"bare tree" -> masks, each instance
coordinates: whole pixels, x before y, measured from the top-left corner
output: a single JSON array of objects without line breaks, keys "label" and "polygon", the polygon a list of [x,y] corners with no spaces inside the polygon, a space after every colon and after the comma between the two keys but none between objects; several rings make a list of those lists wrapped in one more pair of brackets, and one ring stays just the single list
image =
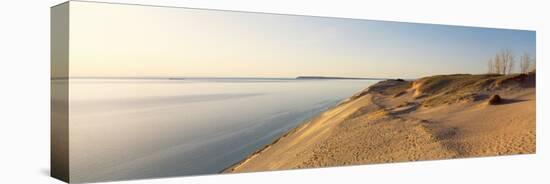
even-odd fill
[{"label": "bare tree", "polygon": [[533,68],[532,64],[533,59],[528,53],[524,53],[520,58],[520,72],[523,73],[527,73],[533,70],[534,66]]},{"label": "bare tree", "polygon": [[506,73],[507,75],[512,74],[512,73],[514,70],[515,64],[515,60],[512,54],[511,57],[507,59],[510,59],[506,61],[508,61],[507,64],[507,69]]},{"label": "bare tree", "polygon": [[514,65],[515,61],[515,59],[512,50],[508,49],[504,49],[506,50],[503,50],[499,53],[501,56],[502,61],[503,65],[503,71],[505,75],[510,74],[513,70]]},{"label": "bare tree", "polygon": [[489,69],[490,73],[494,73],[506,75],[512,73],[514,67],[515,59],[512,50],[508,49],[503,49],[492,58],[489,62]]},{"label": "bare tree", "polygon": [[489,74],[493,74],[497,73],[494,66],[494,60],[492,57],[490,60],[489,58],[487,65],[488,63],[488,72]]},{"label": "bare tree", "polygon": [[494,64],[495,70],[497,74],[504,74],[504,70],[503,63],[501,56],[502,55],[496,54],[494,60]]}]

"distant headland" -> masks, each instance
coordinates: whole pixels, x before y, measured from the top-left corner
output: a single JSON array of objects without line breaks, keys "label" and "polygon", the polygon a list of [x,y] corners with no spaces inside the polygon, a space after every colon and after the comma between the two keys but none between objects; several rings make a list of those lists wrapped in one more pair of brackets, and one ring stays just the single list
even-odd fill
[{"label": "distant headland", "polygon": [[340,77],[322,76],[299,76],[295,78],[298,79],[305,80],[309,80],[316,79],[314,80],[322,79],[331,80],[329,79],[338,80],[388,80],[388,78],[369,78],[351,77]]}]

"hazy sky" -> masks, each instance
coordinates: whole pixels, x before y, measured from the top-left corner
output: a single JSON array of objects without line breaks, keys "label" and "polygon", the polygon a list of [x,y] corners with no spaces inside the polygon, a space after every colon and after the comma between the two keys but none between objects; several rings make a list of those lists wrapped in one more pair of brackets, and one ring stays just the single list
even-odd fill
[{"label": "hazy sky", "polygon": [[72,1],[70,13],[70,76],[187,76],[252,77],[293,77],[303,75],[341,76],[356,77],[393,77],[412,78],[436,74],[465,73],[486,73],[486,61],[502,48],[510,48],[518,55],[525,52],[535,55],[535,31],[525,31],[418,24],[345,19],[203,10],[78,2]]}]

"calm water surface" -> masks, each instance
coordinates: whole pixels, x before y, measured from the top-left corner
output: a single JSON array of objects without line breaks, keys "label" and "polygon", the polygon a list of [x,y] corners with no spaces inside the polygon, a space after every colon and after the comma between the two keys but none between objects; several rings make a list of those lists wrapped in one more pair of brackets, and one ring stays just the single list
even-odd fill
[{"label": "calm water surface", "polygon": [[201,79],[179,80],[143,79],[70,79],[70,150],[71,180],[76,182],[114,180],[218,173],[225,168],[239,161],[287,131],[327,109],[344,99],[376,82],[367,80],[308,80],[276,79]]}]

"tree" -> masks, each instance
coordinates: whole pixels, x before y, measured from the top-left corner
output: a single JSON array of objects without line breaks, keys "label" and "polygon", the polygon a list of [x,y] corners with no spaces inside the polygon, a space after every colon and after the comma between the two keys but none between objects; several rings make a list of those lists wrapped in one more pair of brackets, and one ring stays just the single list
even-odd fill
[{"label": "tree", "polygon": [[497,53],[493,58],[489,60],[488,65],[489,69],[489,73],[503,74],[504,75],[511,74],[513,70],[515,61],[515,58],[513,53],[512,50],[508,49],[504,49]]},{"label": "tree", "polygon": [[528,53],[524,53],[520,58],[520,72],[523,73],[527,73],[533,70],[534,70],[533,60],[534,60]]},{"label": "tree", "polygon": [[487,65],[488,63],[488,72],[489,74],[493,74],[497,73],[494,66],[494,60],[492,57],[490,60],[489,58]]}]

